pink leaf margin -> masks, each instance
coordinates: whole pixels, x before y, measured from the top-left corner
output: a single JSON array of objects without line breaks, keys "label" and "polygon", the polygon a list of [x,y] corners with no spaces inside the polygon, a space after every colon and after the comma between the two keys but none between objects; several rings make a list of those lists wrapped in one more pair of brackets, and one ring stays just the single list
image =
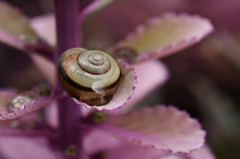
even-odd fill
[{"label": "pink leaf margin", "polygon": [[32,102],[25,104],[23,109],[18,108],[14,108],[10,113],[4,112],[0,113],[0,120],[10,120],[18,118],[26,115],[36,111],[43,107],[52,102],[52,99],[51,98],[43,97],[39,99],[34,99]]},{"label": "pink leaf margin", "polygon": [[118,109],[115,111],[111,111],[111,113],[119,114],[121,113],[125,113],[131,110],[135,105],[141,101],[154,90],[161,86],[166,82],[169,77],[169,72],[167,68],[161,61],[153,60],[154,61],[150,61],[138,64],[137,65],[133,65],[134,68],[137,76],[137,81],[135,91],[133,95],[129,101],[120,109]]},{"label": "pink leaf margin", "polygon": [[[138,133],[124,128],[124,124],[122,123],[125,121],[120,122],[120,127],[111,123],[112,117],[115,119],[116,115],[109,115],[105,122],[105,123],[99,125],[99,128],[108,132],[109,133],[122,140],[133,144],[149,147],[155,149],[166,151],[168,151],[172,153],[189,153],[200,148],[204,145],[206,133],[202,128],[200,123],[195,119],[191,118],[187,112],[185,111],[179,111],[176,107],[170,106],[167,107],[163,105],[159,105],[152,108],[148,107],[146,107],[140,110],[128,113],[128,114],[123,115],[119,115],[118,118],[124,119],[125,118],[126,119],[132,116],[136,117],[141,118],[144,113],[150,113],[159,111],[164,111],[166,110],[170,112],[169,117],[173,114],[178,118],[180,119],[178,120],[184,119],[188,122],[189,126],[193,129],[198,131],[193,135],[197,135],[193,137],[195,138],[196,136],[197,142],[192,143],[188,141],[177,141],[175,147],[163,146],[154,144],[155,140],[152,144],[151,141],[147,139],[148,137],[145,139],[144,138],[145,131],[143,134],[138,134]],[[164,139],[164,135],[160,136],[159,140],[163,140],[161,141],[166,144],[168,141]],[[180,134],[185,135],[187,135],[183,132],[180,131]],[[166,135],[173,135],[174,138],[174,134],[170,133]],[[137,121],[135,122],[139,122],[141,121]],[[147,128],[143,130],[147,130]],[[162,142],[157,142],[160,143]]]},{"label": "pink leaf margin", "polygon": [[[57,96],[53,96],[54,95],[50,96],[43,96],[37,99],[34,99],[30,102],[25,104],[24,107],[24,108],[14,108],[10,111],[12,112],[2,111],[0,114],[0,121],[3,120],[10,120],[18,118],[34,112],[47,105],[51,103]],[[0,99],[1,107],[8,109],[6,104],[11,101],[12,98],[17,95],[17,93],[16,91],[8,90],[1,90],[0,93]]]}]

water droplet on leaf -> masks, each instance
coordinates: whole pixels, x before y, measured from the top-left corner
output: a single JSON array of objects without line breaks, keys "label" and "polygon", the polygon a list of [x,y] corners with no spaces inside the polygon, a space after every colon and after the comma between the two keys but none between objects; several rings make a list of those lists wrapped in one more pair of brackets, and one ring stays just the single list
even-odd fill
[{"label": "water droplet on leaf", "polygon": [[18,108],[23,109],[25,104],[30,103],[32,100],[33,99],[28,96],[22,95],[18,95],[14,97],[9,105],[11,108]]}]

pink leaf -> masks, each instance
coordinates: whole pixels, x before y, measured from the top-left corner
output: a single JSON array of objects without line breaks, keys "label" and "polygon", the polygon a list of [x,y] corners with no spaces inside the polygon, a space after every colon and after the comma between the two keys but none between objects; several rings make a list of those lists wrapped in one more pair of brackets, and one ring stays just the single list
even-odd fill
[{"label": "pink leaf", "polygon": [[41,137],[36,138],[20,137],[15,137],[3,136],[5,137],[0,137],[0,156],[1,158],[12,159],[29,159],[27,158],[36,159],[44,159],[42,158],[51,159],[57,159],[56,155],[53,150],[51,150],[47,140],[45,138]]},{"label": "pink leaf", "polygon": [[165,151],[153,149],[148,147],[144,146],[135,145],[126,143],[118,139],[106,132],[101,130],[95,129],[86,135],[84,138],[83,145],[84,145],[84,149],[89,155],[94,156],[100,155],[104,156],[104,159],[158,159],[215,159],[210,149],[206,146],[204,146],[198,149],[193,151],[188,154],[184,153],[171,154],[171,152],[169,151]]},{"label": "pink leaf", "polygon": [[215,158],[211,151],[207,146],[204,146],[200,148],[191,152],[188,154],[179,153],[177,154],[172,155],[170,154],[171,155],[166,155],[158,159],[215,159]]},{"label": "pink leaf", "polygon": [[109,150],[105,152],[105,159],[160,159],[160,157],[166,154],[167,154],[171,153],[167,151],[164,151],[152,149],[148,147],[139,146],[135,145],[127,144],[122,144],[122,145],[117,147],[113,147]]},{"label": "pink leaf", "polygon": [[190,159],[215,159],[215,158],[210,149],[205,145],[204,146],[197,150],[191,152],[188,156],[190,156]]},{"label": "pink leaf", "polygon": [[86,17],[103,8],[107,5],[113,1],[115,0],[96,0],[90,4],[85,8],[84,9],[80,14],[80,15],[79,19],[82,20],[84,20]]},{"label": "pink leaf", "polygon": [[97,155],[97,154],[102,152],[102,153],[105,157],[105,159],[153,159],[158,158],[163,155],[169,154],[169,152],[167,151],[161,151],[152,149],[147,147],[139,146],[134,145],[123,142],[106,132],[101,130],[95,129],[84,138],[84,146],[85,150],[88,154],[92,156]]},{"label": "pink leaf", "polygon": [[201,147],[204,143],[205,131],[202,130],[200,124],[194,119],[190,118],[188,114],[173,107],[157,106],[153,108],[146,108],[124,115],[109,115],[105,123],[99,126],[105,130],[112,133],[116,136],[122,139],[134,144],[152,147],[156,149],[163,150],[169,150],[175,153],[179,152],[183,152],[187,153],[193,150]]},{"label": "pink leaf", "polygon": [[[139,102],[144,99],[145,95],[146,96],[152,91],[158,87],[164,84],[168,77],[168,71],[164,64],[159,61],[150,61],[152,62],[147,62],[136,65],[133,65],[134,68],[137,76],[137,82],[136,84],[134,93],[130,100],[126,103],[122,109],[120,109],[116,110],[117,113],[124,112],[125,112],[130,109],[132,109],[133,106]],[[153,78],[148,78],[151,77]]]},{"label": "pink leaf", "polygon": [[56,38],[55,23],[55,19],[54,15],[45,15],[43,16],[42,16],[31,19],[30,23],[33,28],[39,35],[40,36],[44,39],[50,44],[53,46],[56,44]]},{"label": "pink leaf", "polygon": [[126,39],[118,43],[113,49],[112,54],[115,54],[117,50],[127,48],[134,50],[137,54],[133,62],[139,62],[149,60],[155,58],[160,58],[176,52],[181,50],[194,44],[198,42],[212,31],[213,31],[213,26],[208,20],[196,15],[193,15],[168,13],[163,15],[162,17],[158,17],[150,19],[145,25],[138,26],[132,34],[128,35]]},{"label": "pink leaf", "polygon": [[30,22],[27,17],[23,14],[16,8],[3,2],[0,2],[0,42],[4,43],[18,49],[30,54],[34,53],[38,53],[50,59],[54,58],[53,57],[52,51],[46,43],[40,38],[39,38],[37,34],[33,29],[30,24]]},{"label": "pink leaf", "polygon": [[53,97],[47,96],[42,96],[38,95],[35,91],[28,91],[20,93],[18,93],[11,91],[0,91],[0,106],[1,110],[0,115],[0,120],[10,120],[15,119],[21,117],[36,111],[41,108],[45,106],[53,101]]},{"label": "pink leaf", "polygon": [[33,59],[32,60],[36,66],[40,71],[42,74],[53,87],[57,86],[56,85],[57,80],[56,79],[56,68],[55,64],[51,61],[42,56],[36,54],[33,54],[29,56]]},{"label": "pink leaf", "polygon": [[84,149],[89,155],[100,152],[106,150],[111,149],[113,147],[117,147],[123,143],[120,140],[109,134],[104,131],[98,129],[94,129],[83,138],[83,141]]},{"label": "pink leaf", "polygon": [[0,41],[5,42],[8,44],[13,44],[14,46],[14,43],[12,43],[12,39],[15,39],[15,41],[19,41],[19,43],[28,43],[32,44],[36,42],[37,38],[37,36],[30,26],[29,23],[28,19],[18,10],[17,9],[12,7],[6,3],[2,2],[0,2],[0,32],[4,33],[5,35],[13,38],[5,38],[1,36],[0,37]]}]

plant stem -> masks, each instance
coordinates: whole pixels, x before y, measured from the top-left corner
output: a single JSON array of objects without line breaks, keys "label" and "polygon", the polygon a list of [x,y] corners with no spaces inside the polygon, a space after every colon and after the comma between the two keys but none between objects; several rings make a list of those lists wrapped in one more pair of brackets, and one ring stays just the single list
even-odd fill
[{"label": "plant stem", "polygon": [[[80,37],[78,17],[80,0],[55,0],[56,27],[57,31],[57,44],[55,60],[56,64],[58,59],[64,51],[70,48],[79,47],[80,43]],[[65,98],[58,101],[59,109],[59,120],[60,142],[60,146],[63,151],[65,151],[72,145],[76,146],[78,151],[81,146],[79,136],[81,135],[76,130],[76,124],[79,120],[81,116],[80,110],[80,106],[76,104],[69,98]],[[58,80],[58,88],[62,88],[60,83]],[[77,158],[76,156],[70,158]]]},{"label": "plant stem", "polygon": [[70,48],[77,47],[79,47],[80,43],[80,36],[78,19],[79,7],[79,1],[81,0],[55,0],[55,9],[56,17],[57,37],[57,54],[56,58],[58,59],[64,51]]}]

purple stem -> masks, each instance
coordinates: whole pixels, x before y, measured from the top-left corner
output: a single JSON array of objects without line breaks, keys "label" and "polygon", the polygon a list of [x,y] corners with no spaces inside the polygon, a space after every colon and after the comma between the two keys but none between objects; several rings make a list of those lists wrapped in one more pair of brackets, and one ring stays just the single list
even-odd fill
[{"label": "purple stem", "polygon": [[79,23],[78,23],[79,3],[80,0],[55,0],[55,9],[56,17],[57,37],[57,54],[56,58],[58,59],[64,51],[70,48],[77,47],[79,47],[80,43]]},{"label": "purple stem", "polygon": [[[57,31],[57,44],[55,60],[56,64],[58,59],[64,51],[70,48],[79,47],[80,45],[80,37],[78,17],[80,0],[55,0],[56,27]],[[72,145],[79,147],[78,151],[81,146],[79,136],[81,135],[76,130],[76,126],[81,116],[80,110],[80,106],[75,104],[68,96],[58,101],[59,111],[59,115],[60,147],[64,151]],[[58,80],[58,89],[62,89],[60,82]],[[76,156],[74,157],[64,157],[67,158],[79,158]]]}]

